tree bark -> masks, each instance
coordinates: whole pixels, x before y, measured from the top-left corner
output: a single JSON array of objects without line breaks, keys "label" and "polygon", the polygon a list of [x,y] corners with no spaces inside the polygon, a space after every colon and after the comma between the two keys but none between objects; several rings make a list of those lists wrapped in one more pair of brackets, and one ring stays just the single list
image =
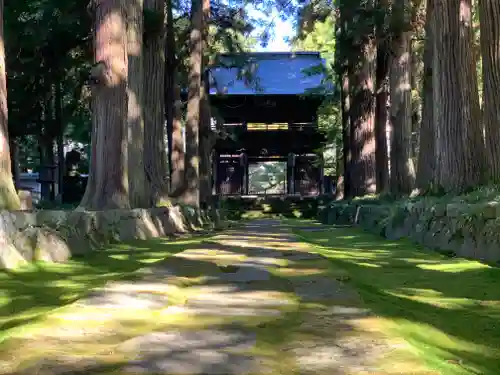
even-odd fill
[{"label": "tree bark", "polygon": [[203,10],[201,0],[192,0],[191,29],[189,48],[190,46],[189,73],[188,79],[189,85],[187,110],[186,133],[185,176],[187,188],[183,195],[183,202],[195,207],[199,207],[199,188],[200,184],[199,177],[199,134],[200,112],[200,100],[201,78],[202,59],[203,45],[202,41],[203,25]]},{"label": "tree bark", "polygon": [[[155,206],[161,206],[166,204],[169,200],[168,194],[169,192],[169,176],[165,138],[165,92],[163,84],[165,79],[164,49],[164,35],[163,30],[157,34],[149,36],[144,45],[144,89],[145,123],[144,161],[148,186],[148,190],[150,195],[149,204]],[[144,3],[145,8],[155,12],[164,12],[165,0],[145,0]]]},{"label": "tree bark", "polygon": [[[54,125],[53,88],[52,83],[49,83],[47,89],[47,93],[43,103],[43,127],[39,134],[38,141],[40,153],[40,165],[45,168],[49,168],[52,173],[52,169],[55,165],[55,161],[54,146],[55,142],[54,131]],[[43,181],[40,186],[41,192],[41,200],[48,202],[53,201],[55,197],[54,194],[54,186],[56,181],[49,182],[47,181]]]},{"label": "tree bark", "polygon": [[127,86],[128,72],[126,10],[123,0],[96,0],[94,7],[95,13],[95,64],[91,71],[93,105],[93,117],[96,140],[94,156],[95,160],[90,171],[92,176],[89,180],[87,188],[94,195],[89,197],[87,191],[81,204],[87,209],[107,209],[130,208],[130,203],[128,191],[127,154],[127,126],[128,103]]},{"label": "tree bark", "polygon": [[434,120],[433,109],[434,102],[432,77],[433,77],[433,38],[431,24],[433,17],[434,0],[427,0],[425,33],[426,37],[424,53],[423,95],[422,116],[419,132],[419,149],[416,180],[416,186],[423,192],[429,191],[434,184],[434,171],[436,167],[435,138],[436,134],[435,129],[436,125]]},{"label": "tree bark", "polygon": [[57,149],[57,182],[56,180],[58,186],[56,199],[58,203],[63,203],[64,182],[65,168],[64,138],[64,134],[65,126],[64,128],[63,109],[63,89],[61,80],[58,76],[56,80],[55,93],[55,108],[54,112],[55,116],[55,120],[57,131],[56,141]]},{"label": "tree bark", "polygon": [[14,183],[15,188],[19,190],[20,182],[20,175],[21,171],[19,157],[19,145],[18,140],[14,138],[10,138],[9,142],[10,146],[11,163],[11,167]]},{"label": "tree bark", "polygon": [[382,193],[388,191],[389,177],[387,138],[388,111],[389,87],[389,50],[386,42],[384,41],[378,43],[377,56],[376,79],[376,98],[375,121],[375,139],[376,179],[377,193]]},{"label": "tree bark", "polygon": [[[144,158],[145,151],[144,142],[145,137],[144,108],[144,68],[143,45],[143,0],[127,0],[127,42],[128,64],[128,85],[127,89],[128,101],[128,116],[127,120],[128,140],[128,180],[130,204],[132,208],[142,208],[149,207],[151,203],[149,193],[146,189],[148,185],[145,171]],[[147,75],[146,81],[150,79]]]},{"label": "tree bark", "polygon": [[[342,170],[342,176],[338,175],[336,187],[336,197],[338,200],[352,197],[350,171],[351,173],[351,151],[350,128],[350,107],[351,101],[349,81],[350,71],[350,62],[348,57],[341,48],[336,48],[336,57],[338,69],[337,73],[341,87],[341,104],[342,160],[343,167]],[[339,4],[340,15],[337,21],[337,38],[336,45],[339,46],[346,41],[347,35],[347,28],[349,24],[349,16],[347,3],[344,1],[340,1]],[[340,55],[343,51],[344,55]]]},{"label": "tree bark", "polygon": [[484,99],[483,113],[488,164],[488,182],[500,183],[500,128],[499,124],[500,118],[500,12],[500,2],[496,0],[480,0],[479,3],[481,51],[483,65],[482,69],[483,73],[483,101]]},{"label": "tree bark", "polygon": [[7,90],[7,81],[5,65],[6,60],[5,57],[4,20],[4,1],[0,0],[0,209],[11,210],[16,210],[20,209],[20,201],[14,185],[12,173],[9,145],[8,126]]},{"label": "tree bark", "polygon": [[[376,192],[376,173],[375,150],[375,99],[374,85],[376,62],[376,48],[375,41],[370,37],[365,37],[356,53],[358,60],[350,66],[355,67],[349,77],[349,84],[351,93],[350,122],[350,143],[351,147],[350,180],[352,196],[356,197],[374,193]],[[363,34],[367,36],[374,31],[370,29]],[[370,7],[374,5],[369,4],[365,7]]]},{"label": "tree bark", "polygon": [[[215,141],[215,137],[211,129],[211,115],[209,97],[209,86],[205,72],[208,63],[207,56],[203,56],[203,60],[201,78],[200,103],[200,144],[199,148],[200,152],[200,203],[206,208],[211,204],[211,152]],[[202,0],[203,14],[203,47],[206,52],[208,46],[208,30],[207,26],[209,21],[210,13],[210,0]]]},{"label": "tree bark", "polygon": [[342,92],[341,90],[342,98],[341,108],[342,114],[342,134],[343,156],[343,177],[341,182],[339,178],[337,189],[342,188],[342,196],[338,195],[338,199],[351,197],[351,184],[350,186],[351,179],[350,177],[351,161],[350,126],[350,102],[349,79],[347,68],[342,74],[341,80],[342,84]]},{"label": "tree bark", "polygon": [[455,1],[441,0],[436,0],[434,12],[434,53],[433,57],[437,71],[433,84],[438,84],[438,94],[433,101],[441,103],[436,120],[437,124],[436,153],[439,158],[436,163],[437,181],[439,188],[447,192],[461,193],[477,186],[485,182],[485,149],[483,139],[483,133],[480,122],[480,114],[477,77],[475,69],[473,50],[473,38],[471,8],[471,0],[459,0]]},{"label": "tree bark", "polygon": [[343,199],[344,193],[343,189],[344,163],[342,152],[343,145],[343,141],[342,137],[336,137],[335,148],[336,173],[336,181],[332,181],[331,184],[335,183],[335,190],[334,194],[335,196],[335,200],[339,200]]},{"label": "tree bark", "polygon": [[180,94],[180,88],[176,85],[177,64],[176,55],[175,32],[173,22],[173,11],[172,0],[166,0],[167,18],[167,26],[165,46],[165,56],[166,60],[165,69],[165,95],[167,122],[168,154],[168,160],[170,175],[170,187],[171,195],[175,197],[181,195],[185,189],[184,168],[184,160],[185,156],[184,149],[184,143],[181,120],[182,116],[182,106]]},{"label": "tree bark", "polygon": [[391,169],[390,180],[391,194],[396,196],[410,194],[415,181],[415,174],[411,152],[412,148],[412,106],[411,87],[411,38],[412,32],[408,31],[410,18],[409,9],[412,3],[408,0],[394,2],[392,13],[392,23],[394,31],[392,46],[393,55],[391,61],[390,81],[392,134],[391,141]]}]

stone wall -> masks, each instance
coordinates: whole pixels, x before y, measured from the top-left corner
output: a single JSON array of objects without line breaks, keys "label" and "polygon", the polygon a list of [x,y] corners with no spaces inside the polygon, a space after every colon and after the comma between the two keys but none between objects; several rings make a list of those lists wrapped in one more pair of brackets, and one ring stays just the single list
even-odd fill
[{"label": "stone wall", "polygon": [[185,233],[205,227],[215,225],[210,214],[188,207],[168,207],[145,209],[96,211],[63,211],[43,210],[36,212],[0,212],[0,268],[13,268],[32,261],[41,260],[55,262],[63,262],[67,260],[73,255],[81,255],[102,247],[112,242],[154,238],[172,235],[179,233]]},{"label": "stone wall", "polygon": [[500,263],[500,202],[493,202],[469,204],[465,203],[443,203],[436,199],[422,199],[417,201],[387,205],[379,204],[334,203],[319,212],[319,218],[322,222],[330,224],[354,224],[359,225],[365,229],[390,239],[408,238],[426,247],[446,254],[481,260],[490,263]]}]

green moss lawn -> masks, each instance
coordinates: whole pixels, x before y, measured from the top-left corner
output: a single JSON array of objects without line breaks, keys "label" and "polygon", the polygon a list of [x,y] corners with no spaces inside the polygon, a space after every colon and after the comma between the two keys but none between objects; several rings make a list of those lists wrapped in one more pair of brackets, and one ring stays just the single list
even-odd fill
[{"label": "green moss lawn", "polygon": [[[309,221],[289,220],[285,221],[300,238],[315,245],[317,252],[329,258],[333,267],[339,267],[348,272],[350,284],[358,290],[365,303],[380,317],[387,319],[394,334],[401,336],[411,344],[428,365],[444,375],[474,374],[491,375],[500,375],[500,269],[462,258],[450,258],[422,248],[407,241],[389,241],[355,228],[337,227],[321,227]],[[306,227],[321,228],[313,231]]]},{"label": "green moss lawn", "polygon": [[110,281],[136,277],[134,271],[161,260],[171,255],[198,245],[204,238],[198,237],[192,239],[171,241],[163,239],[131,242],[126,244],[118,244],[80,258],[74,258],[70,262],[63,264],[38,263],[23,267],[14,271],[0,271],[0,348],[2,343],[18,330],[25,330],[51,313],[81,298],[91,289],[100,287]]}]

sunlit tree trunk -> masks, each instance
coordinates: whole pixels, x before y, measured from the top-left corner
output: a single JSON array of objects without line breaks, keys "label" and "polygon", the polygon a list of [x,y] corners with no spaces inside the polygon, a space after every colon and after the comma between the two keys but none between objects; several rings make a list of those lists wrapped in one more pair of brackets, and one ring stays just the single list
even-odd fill
[{"label": "sunlit tree trunk", "polygon": [[149,195],[146,189],[147,185],[147,180],[145,172],[144,157],[145,150],[144,145],[144,84],[143,33],[143,0],[126,0],[127,4],[127,42],[128,64],[128,85],[127,89],[128,99],[128,118],[127,122],[128,130],[128,178],[130,203],[132,208],[149,207],[151,203]]},{"label": "sunlit tree trunk", "polygon": [[189,64],[187,117],[186,126],[186,143],[185,166],[185,176],[187,188],[183,195],[183,202],[199,208],[199,188],[200,184],[199,177],[199,139],[200,105],[201,72],[202,64],[202,56],[203,10],[201,0],[192,0],[191,17],[191,30],[189,46],[190,52]]},{"label": "sunlit tree trunk", "polygon": [[[375,148],[375,87],[376,53],[376,43],[373,37],[374,31],[373,26],[368,23],[360,31],[362,41],[353,55],[358,59],[349,64],[352,68],[349,78],[349,83],[351,96],[350,111],[350,143],[351,147],[350,182],[353,197],[376,193],[376,171]],[[374,6],[374,0],[360,4],[366,12],[372,11]],[[349,27],[354,27],[352,18]]]},{"label": "sunlit tree trunk", "polygon": [[392,195],[410,194],[414,184],[415,174],[411,153],[412,145],[412,109],[411,86],[411,31],[409,31],[410,10],[411,2],[407,0],[394,2],[392,13],[394,34],[392,44],[392,51],[390,79],[391,107],[390,111],[392,128],[392,132],[390,153],[391,161],[390,188]]},{"label": "sunlit tree trunk", "polygon": [[437,183],[442,190],[460,193],[477,186],[485,182],[485,149],[483,139],[483,132],[481,127],[477,77],[475,67],[473,49],[473,38],[471,8],[471,0],[459,0],[455,1],[441,0],[436,0],[434,12],[434,28],[433,32],[435,48],[433,58],[435,62],[436,78],[433,83],[438,83],[438,95],[432,99],[440,104],[439,117],[434,119],[437,123],[436,152],[439,158],[436,164],[437,178]]},{"label": "sunlit tree trunk", "polygon": [[500,183],[500,2],[496,0],[479,0],[481,52],[483,65],[483,91],[484,99],[483,116],[484,120],[488,162],[488,177],[490,182]]},{"label": "sunlit tree trunk", "polygon": [[168,148],[168,155],[170,175],[170,186],[171,196],[177,197],[182,194],[185,189],[184,168],[184,161],[185,157],[184,148],[184,141],[182,131],[182,125],[181,121],[182,115],[180,91],[176,81],[177,67],[175,33],[173,22],[173,11],[172,0],[166,0],[167,20],[167,26],[165,48],[165,52],[166,62],[165,67],[166,71],[165,76],[165,95],[167,122]]},{"label": "sunlit tree trunk", "polygon": [[91,71],[93,105],[93,118],[95,130],[95,160],[90,171],[93,175],[90,179],[87,187],[93,194],[91,198],[87,192],[82,201],[86,209],[102,209],[129,208],[130,204],[128,192],[127,155],[127,118],[128,108],[127,87],[128,69],[126,36],[127,32],[125,4],[120,0],[98,0],[94,3],[95,17],[95,64]]},{"label": "sunlit tree trunk", "polygon": [[0,0],[0,210],[4,209],[9,210],[16,210],[20,208],[20,201],[15,188],[13,180],[11,165],[8,131],[8,119],[7,94],[5,60],[5,46],[3,21],[4,11],[4,1]]},{"label": "sunlit tree trunk", "polygon": [[419,149],[416,179],[416,185],[422,192],[426,192],[433,186],[436,161],[435,144],[435,123],[433,113],[433,93],[433,84],[432,80],[433,74],[433,39],[431,23],[433,18],[433,6],[434,0],[427,0],[425,33],[426,37],[424,53],[423,95],[422,118],[419,131]]},{"label": "sunlit tree trunk", "polygon": [[[149,203],[154,206],[163,205],[169,201],[168,195],[169,191],[169,186],[167,158],[165,139],[165,101],[164,78],[165,73],[164,54],[164,34],[162,28],[157,34],[148,36],[144,44],[144,102],[145,106],[144,155],[144,161],[148,186],[148,190],[150,195]],[[164,12],[165,0],[145,0],[144,3],[145,8],[158,13]]]}]

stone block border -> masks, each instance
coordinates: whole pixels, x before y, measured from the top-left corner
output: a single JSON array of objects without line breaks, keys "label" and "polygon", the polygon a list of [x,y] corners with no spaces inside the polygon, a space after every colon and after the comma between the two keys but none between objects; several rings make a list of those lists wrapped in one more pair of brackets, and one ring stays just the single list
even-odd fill
[{"label": "stone block border", "polygon": [[93,250],[101,248],[112,242],[119,242],[137,239],[149,239],[186,233],[203,229],[209,229],[221,225],[218,212],[205,212],[186,206],[176,206],[146,209],[117,210],[99,211],[70,211],[42,210],[35,212],[16,212],[0,211],[0,269],[11,269],[30,262],[40,260],[52,262],[64,262],[74,255],[83,255]]},{"label": "stone block border", "polygon": [[447,254],[478,260],[489,263],[496,264],[500,263],[500,202],[468,203],[445,203],[435,199],[423,199],[417,201],[389,204],[358,204],[354,202],[346,203],[339,202],[333,203],[318,212],[318,219],[325,224],[351,224],[358,225],[367,230],[390,239],[396,239],[407,238],[428,248]]}]

